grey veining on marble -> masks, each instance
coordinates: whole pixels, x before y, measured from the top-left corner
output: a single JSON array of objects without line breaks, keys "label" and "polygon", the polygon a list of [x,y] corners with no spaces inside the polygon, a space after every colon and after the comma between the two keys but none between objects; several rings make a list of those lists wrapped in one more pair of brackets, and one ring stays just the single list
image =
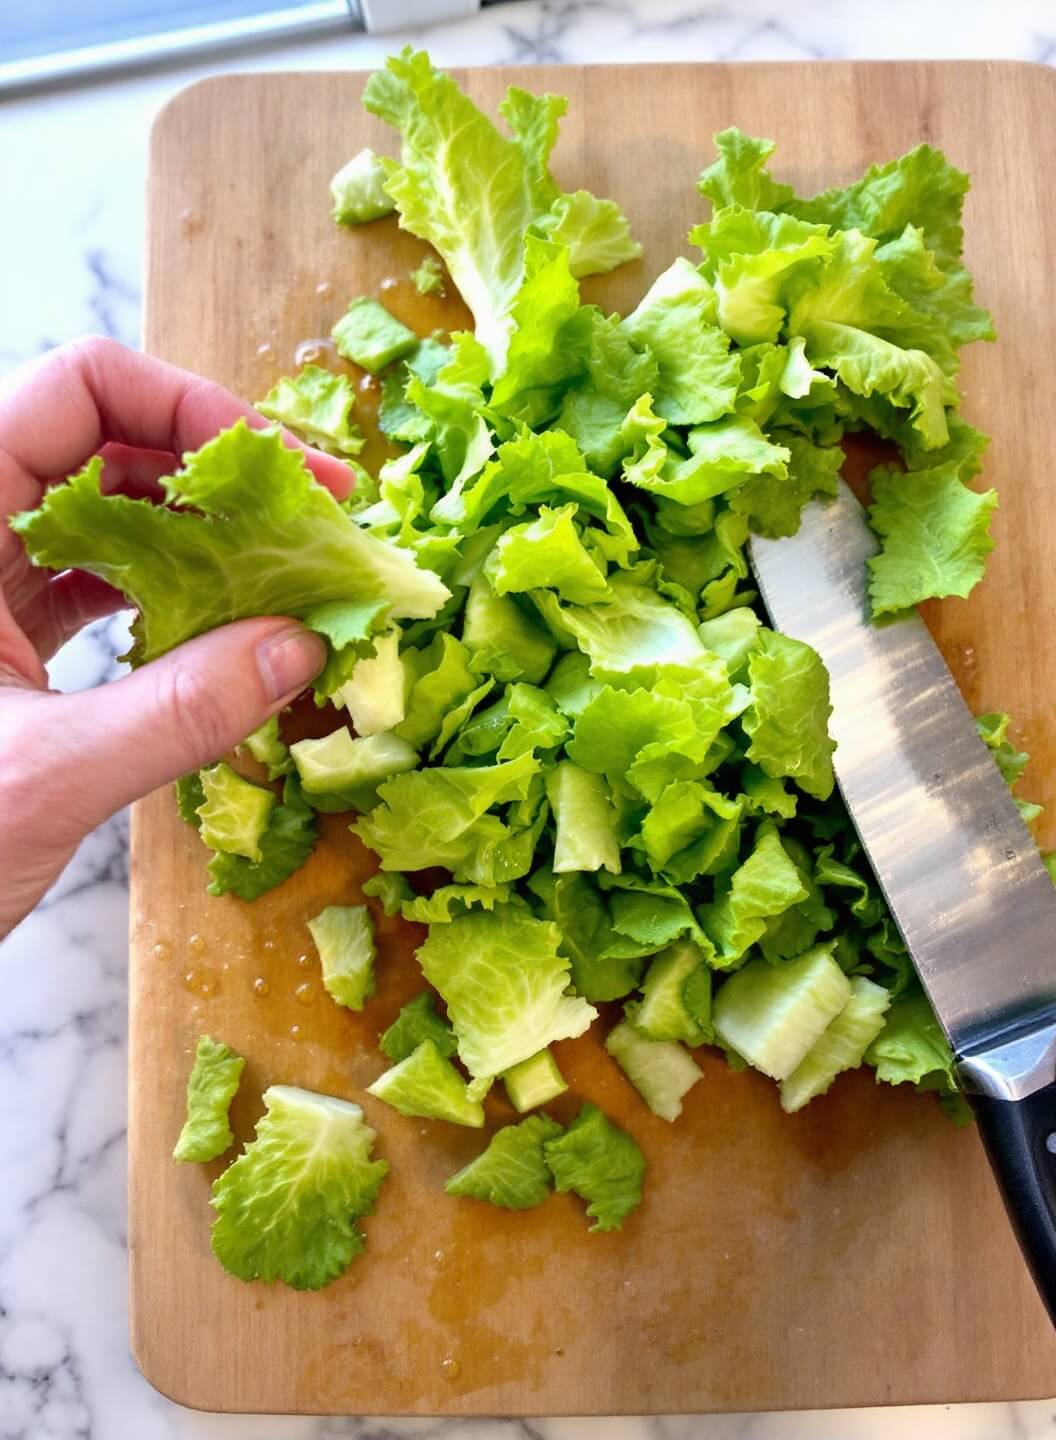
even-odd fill
[{"label": "grey veining on marble", "polygon": [[[4,1157],[0,1204],[0,1440],[389,1440],[412,1436],[440,1440],[910,1440],[1036,1440],[1056,1427],[1056,1403],[701,1418],[519,1421],[386,1421],[204,1416],[183,1410],[157,1395],[138,1374],[127,1348],[125,1229],[125,1120],[127,964],[127,822],[119,816],[87,841],[52,893],[0,949],[0,1128]],[[182,85],[217,69],[365,68],[405,42],[425,43],[442,64],[925,57],[1056,60],[1056,9],[1049,0],[889,0],[864,6],[847,0],[715,0],[523,0],[432,31],[374,39],[362,37],[251,55],[243,64],[184,70],[0,105],[0,160],[4,221],[0,252],[0,372],[75,334],[96,330],[135,345],[139,329],[144,188],[150,120]],[[80,689],[111,678],[128,637],[121,618],[94,625],[56,657],[51,674],[59,689]]]}]

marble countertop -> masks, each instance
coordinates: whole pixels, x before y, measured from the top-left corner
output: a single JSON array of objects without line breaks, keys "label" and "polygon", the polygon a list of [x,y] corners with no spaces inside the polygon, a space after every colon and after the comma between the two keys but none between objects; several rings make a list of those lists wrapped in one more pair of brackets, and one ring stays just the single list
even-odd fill
[{"label": "marble countertop", "polygon": [[[1054,1433],[1056,1402],[749,1416],[478,1422],[207,1416],[184,1410],[156,1394],[138,1373],[128,1351],[126,1303],[125,1148],[127,903],[127,822],[119,816],[87,841],[57,886],[0,949],[0,1111],[5,1160],[0,1199],[0,1438],[12,1440],[335,1440],[339,1437],[505,1440],[682,1440],[691,1436],[722,1440],[1027,1440]],[[441,64],[737,59],[995,57],[1051,62],[1056,56],[1056,10],[1049,0],[889,0],[867,7],[840,0],[548,0],[522,0],[425,33],[347,39],[253,54],[240,61],[163,73],[0,104],[0,166],[6,201],[0,273],[0,372],[79,332],[98,331],[135,345],[139,332],[144,179],[151,119],[176,89],[216,69],[369,68],[395,45],[425,42]],[[127,634],[119,617],[91,628],[63,651],[52,666],[53,684],[66,690],[92,686],[114,674]]]}]

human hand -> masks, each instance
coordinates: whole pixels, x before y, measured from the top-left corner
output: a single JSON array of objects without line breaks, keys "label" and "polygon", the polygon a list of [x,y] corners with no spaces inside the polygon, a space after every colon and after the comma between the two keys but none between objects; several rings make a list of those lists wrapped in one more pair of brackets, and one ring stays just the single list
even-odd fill
[{"label": "human hand", "polygon": [[[0,938],[31,910],[90,830],[132,800],[224,754],[309,684],[325,663],[324,643],[293,620],[276,617],[245,620],[208,632],[111,685],[69,696],[49,691],[45,663],[79,628],[128,604],[117,591],[83,571],[57,574],[31,566],[16,535],[0,522]],[[54,350],[0,381],[0,520],[38,504],[45,486],[71,473],[97,452],[104,459],[103,488],[136,497],[163,498],[158,478],[178,468],[182,452],[198,447],[241,417],[258,426],[268,423],[233,395],[216,385],[108,340],[89,337]],[[316,478],[341,498],[351,486],[344,462],[303,447]]]}]

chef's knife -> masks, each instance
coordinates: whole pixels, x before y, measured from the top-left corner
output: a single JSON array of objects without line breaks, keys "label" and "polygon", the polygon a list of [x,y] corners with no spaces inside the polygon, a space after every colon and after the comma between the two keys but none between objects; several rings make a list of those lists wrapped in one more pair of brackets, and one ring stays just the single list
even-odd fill
[{"label": "chef's knife", "polygon": [[938,648],[917,613],[880,625],[868,620],[867,559],[878,548],[863,507],[842,481],[836,499],[808,504],[796,536],[774,540],[752,538],[751,557],[759,588],[775,628],[816,648],[830,672],[835,773],[850,815],[952,1049],[1020,1244],[1051,1317],[1056,1321],[1056,889]]}]

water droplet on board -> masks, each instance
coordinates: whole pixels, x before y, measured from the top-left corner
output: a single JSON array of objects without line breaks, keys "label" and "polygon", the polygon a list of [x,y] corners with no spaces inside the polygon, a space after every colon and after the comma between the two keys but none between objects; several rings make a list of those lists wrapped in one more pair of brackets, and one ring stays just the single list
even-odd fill
[{"label": "water droplet on board", "polygon": [[273,939],[267,939],[263,941],[262,948],[265,951],[270,952],[275,950],[275,943]]},{"label": "water droplet on board", "polygon": [[434,1253],[434,1260],[438,1265],[443,1264],[447,1257],[444,1248],[438,1248]]},{"label": "water droplet on board", "polygon": [[380,382],[377,377],[367,372],[360,380],[358,384],[358,389],[361,394],[374,394],[380,392]]},{"label": "water droplet on board", "polygon": [[190,236],[200,232],[205,224],[205,220],[201,213],[189,207],[182,209],[180,217],[181,225],[185,235]]},{"label": "water droplet on board", "polygon": [[267,980],[262,977],[258,977],[253,981],[252,986],[253,993],[260,998],[266,997],[270,992],[270,986]]},{"label": "water droplet on board", "polygon": [[560,1358],[564,1356],[565,1352],[563,1347],[557,1347],[553,1352],[555,1356]]},{"label": "water droplet on board", "polygon": [[186,989],[192,993],[198,991],[200,982],[198,972],[194,970],[188,970],[184,976],[183,982]]},{"label": "water droplet on board", "polygon": [[441,1370],[445,1379],[454,1382],[459,1378],[462,1372],[462,1368],[460,1362],[455,1358],[451,1356],[446,1356],[441,1363]]},{"label": "water droplet on board", "polygon": [[385,292],[393,290],[399,285],[398,278],[390,275],[383,278],[380,283],[379,288],[380,292]]},{"label": "water droplet on board", "polygon": [[295,1041],[301,1040],[303,1031],[302,1033],[301,1025],[295,1024],[290,1027],[289,1034],[291,1039]]},{"label": "water droplet on board", "polygon": [[306,953],[302,953],[297,958],[297,966],[303,969],[307,969],[311,967],[312,961],[310,956]]},{"label": "water droplet on board", "polygon": [[160,960],[164,960],[168,958],[171,952],[171,947],[166,941],[159,941],[153,947],[153,953],[156,958]]},{"label": "water droplet on board", "polygon": [[257,352],[258,357],[269,361],[275,359],[275,347],[269,342],[264,342],[257,347]]},{"label": "water droplet on board", "polygon": [[335,291],[332,283],[327,280],[322,280],[316,286],[316,294],[320,297],[325,299],[331,297]]},{"label": "water droplet on board", "polygon": [[325,363],[335,358],[336,352],[332,341],[327,337],[309,337],[299,342],[294,351],[294,361],[297,366]]},{"label": "water droplet on board", "polygon": [[201,934],[196,932],[191,934],[187,942],[187,948],[193,954],[199,955],[204,953],[207,948],[207,942]]},{"label": "water droplet on board", "polygon": [[315,985],[312,982],[308,981],[297,986],[294,991],[294,997],[298,1003],[306,1006],[315,1002],[316,991]]},{"label": "water droplet on board", "polygon": [[630,1299],[634,1299],[637,1294],[637,1286],[631,1281],[626,1279],[623,1283],[622,1288],[626,1296]]}]

